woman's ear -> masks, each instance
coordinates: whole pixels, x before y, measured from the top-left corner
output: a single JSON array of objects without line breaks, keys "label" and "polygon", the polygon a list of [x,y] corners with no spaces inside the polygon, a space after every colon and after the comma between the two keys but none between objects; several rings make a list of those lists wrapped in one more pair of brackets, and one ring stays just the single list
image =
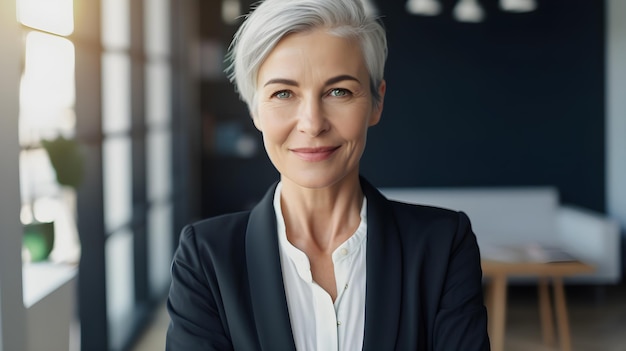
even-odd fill
[{"label": "woman's ear", "polygon": [[256,116],[253,115],[252,117],[253,121],[254,124],[257,129],[258,130],[262,132],[262,130],[259,120]]},{"label": "woman's ear", "polygon": [[257,114],[255,111],[254,113],[252,109],[249,109],[249,112],[255,126],[259,131],[262,131],[261,125]]},{"label": "woman's ear", "polygon": [[372,126],[378,124],[380,120],[382,114],[386,89],[386,81],[382,80],[378,88],[379,100],[380,101],[376,102],[373,108],[372,115],[371,117],[369,126]]}]

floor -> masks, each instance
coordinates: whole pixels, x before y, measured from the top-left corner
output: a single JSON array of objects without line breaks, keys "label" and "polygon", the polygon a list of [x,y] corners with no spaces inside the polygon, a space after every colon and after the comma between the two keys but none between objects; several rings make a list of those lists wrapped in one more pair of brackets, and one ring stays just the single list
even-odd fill
[{"label": "floor", "polygon": [[[570,324],[572,351],[626,351],[626,286],[607,287],[604,291],[588,287],[567,287],[566,292]],[[555,348],[548,348],[543,346],[542,342],[536,293],[534,288],[519,288],[509,292],[507,323],[505,346],[505,351],[534,351],[555,350]]]},{"label": "floor", "polygon": [[[601,289],[592,288],[587,286],[579,287],[567,287],[566,292],[569,312],[573,351],[626,351],[626,285],[621,286],[612,286]],[[537,305],[536,290],[531,287],[510,287],[509,291],[505,347],[506,351],[540,351],[557,350],[542,345]],[[145,332],[132,351],[147,351],[164,350],[165,334],[169,320],[164,305],[155,314],[152,324]]]}]

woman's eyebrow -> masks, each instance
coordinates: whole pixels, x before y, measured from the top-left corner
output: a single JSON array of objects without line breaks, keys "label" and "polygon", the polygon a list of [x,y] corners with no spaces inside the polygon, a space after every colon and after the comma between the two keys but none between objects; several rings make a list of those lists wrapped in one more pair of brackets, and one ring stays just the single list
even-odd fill
[{"label": "woman's eyebrow", "polygon": [[325,85],[330,85],[343,81],[347,80],[351,80],[355,81],[360,84],[360,81],[355,77],[348,75],[338,75],[340,76],[333,77],[329,79],[325,82]]},{"label": "woman's eyebrow", "polygon": [[264,85],[264,87],[269,85],[272,84],[281,84],[293,86],[298,86],[298,84],[296,81],[288,79],[278,78],[274,78],[276,79],[271,79],[267,81]]},{"label": "woman's eyebrow", "polygon": [[[273,84],[281,84],[298,87],[300,85],[295,81],[290,79],[280,78],[275,78],[267,81],[264,85],[264,87]],[[335,77],[329,78],[325,83],[326,86],[331,85],[342,81],[349,80],[356,81],[357,83],[361,83],[357,78],[350,75],[340,75]]]}]

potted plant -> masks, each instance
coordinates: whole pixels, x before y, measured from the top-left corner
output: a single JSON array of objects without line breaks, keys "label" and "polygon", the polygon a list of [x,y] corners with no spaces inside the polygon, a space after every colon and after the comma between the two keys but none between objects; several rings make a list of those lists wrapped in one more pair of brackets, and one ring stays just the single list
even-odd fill
[{"label": "potted plant", "polygon": [[[84,173],[84,160],[79,145],[76,140],[61,136],[50,140],[42,140],[42,145],[48,155],[52,166],[56,174],[56,180],[60,186],[75,189],[79,186],[82,181]],[[24,246],[33,262],[47,260],[53,248],[55,239],[54,222],[35,222],[24,225],[24,233],[23,240]]]}]

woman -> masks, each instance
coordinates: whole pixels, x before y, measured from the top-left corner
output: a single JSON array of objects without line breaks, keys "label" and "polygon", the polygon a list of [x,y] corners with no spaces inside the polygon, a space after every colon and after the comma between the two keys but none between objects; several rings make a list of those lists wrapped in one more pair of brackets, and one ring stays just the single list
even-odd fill
[{"label": "woman", "polygon": [[168,301],[171,322],[167,336],[167,350],[428,350],[489,350],[485,309],[483,304],[479,252],[467,217],[462,213],[389,201],[359,175],[359,162],[365,147],[367,130],[381,119],[385,89],[383,72],[387,49],[384,30],[378,21],[366,16],[359,0],[264,0],[245,20],[231,45],[232,77],[260,132],[269,158],[280,173],[280,182],[272,186],[259,204],[250,211],[215,217],[185,227],[172,266],[172,284]]}]

